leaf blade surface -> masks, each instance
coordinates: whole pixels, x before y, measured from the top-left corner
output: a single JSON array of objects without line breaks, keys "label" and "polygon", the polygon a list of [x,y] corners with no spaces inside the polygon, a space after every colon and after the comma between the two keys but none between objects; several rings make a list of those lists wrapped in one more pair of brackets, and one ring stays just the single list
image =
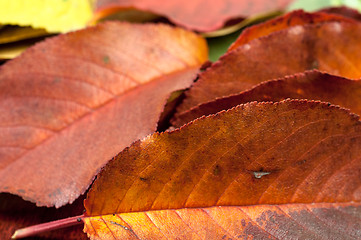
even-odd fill
[{"label": "leaf blade surface", "polygon": [[179,107],[177,111],[181,113],[199,104],[213,100],[218,97],[228,96],[248,89],[261,82],[290,75],[308,70],[317,69],[335,75],[357,80],[361,77],[359,56],[361,45],[360,24],[347,23],[343,22],[326,22],[317,24],[291,27],[271,34],[262,38],[255,39],[247,44],[245,44],[233,51],[229,52],[200,75],[199,79],[186,94],[184,102]]},{"label": "leaf blade surface", "polygon": [[[360,123],[357,116],[351,115],[346,111],[324,103],[309,101],[288,100],[277,103],[251,103],[239,106],[218,114],[199,119],[173,132],[157,133],[135,143],[109,162],[98,176],[84,202],[87,216],[100,216],[106,214],[187,208],[198,208],[218,206],[237,206],[263,204],[310,203],[325,202],[360,202],[360,180],[357,169],[360,169]],[[343,186],[338,189],[333,186]]]},{"label": "leaf blade surface", "polygon": [[0,91],[1,99],[0,108],[1,142],[1,177],[0,190],[18,195],[39,205],[60,206],[72,201],[85,191],[101,166],[122,149],[137,139],[142,138],[154,131],[160,114],[169,94],[173,91],[190,85],[203,61],[207,60],[207,48],[204,40],[192,33],[163,25],[134,25],[126,23],[109,22],[95,27],[52,38],[28,50],[25,54],[1,67]]}]

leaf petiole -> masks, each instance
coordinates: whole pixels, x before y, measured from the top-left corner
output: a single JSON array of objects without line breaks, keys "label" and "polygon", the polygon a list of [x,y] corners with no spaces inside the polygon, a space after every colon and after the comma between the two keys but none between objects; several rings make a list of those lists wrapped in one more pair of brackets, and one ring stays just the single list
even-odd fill
[{"label": "leaf petiole", "polygon": [[14,234],[12,235],[11,239],[18,239],[27,237],[35,235],[40,233],[49,231],[63,228],[68,227],[79,224],[81,223],[83,218],[84,218],[84,214],[79,216],[71,217],[50,222],[40,224],[16,230]]}]

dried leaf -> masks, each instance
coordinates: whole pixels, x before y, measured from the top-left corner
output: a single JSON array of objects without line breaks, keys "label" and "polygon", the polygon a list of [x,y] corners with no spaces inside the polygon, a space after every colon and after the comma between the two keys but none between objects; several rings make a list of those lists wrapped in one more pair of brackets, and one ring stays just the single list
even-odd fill
[{"label": "dried leaf", "polygon": [[[359,174],[361,167],[360,157],[361,151],[361,124],[358,117],[334,106],[330,106],[326,103],[290,100],[277,103],[253,103],[242,105],[227,111],[199,119],[173,132],[156,133],[134,144],[120,153],[107,164],[94,183],[84,203],[87,216],[93,216],[85,219],[85,229],[92,239],[100,239],[103,233],[132,239],[139,234],[153,234],[144,238],[157,239],[170,234],[175,238],[180,234],[196,234],[201,238],[208,238],[206,234],[219,233],[223,229],[212,230],[213,221],[204,220],[205,211],[218,216],[216,222],[225,221],[225,226],[240,215],[239,209],[249,211],[248,218],[261,221],[270,218],[278,212],[277,207],[263,206],[252,207],[196,209],[190,210],[183,208],[234,207],[247,205],[313,203],[323,203],[310,205],[294,205],[288,209],[287,205],[279,207],[287,211],[292,211],[297,208],[314,208],[318,211],[323,211],[324,203],[334,203],[327,206],[332,214],[334,208],[355,206],[355,211],[360,211],[361,190],[361,180]],[[242,218],[234,222],[242,234]],[[330,230],[323,225],[315,234]],[[257,223],[263,228],[269,228],[271,223]],[[300,219],[309,218],[309,214],[300,214]],[[335,224],[340,228],[350,222]],[[358,229],[361,221],[357,218],[357,226],[351,227]],[[246,225],[255,224],[247,218]],[[256,226],[252,234],[256,234],[259,230]],[[336,219],[342,218],[342,214],[336,214]],[[223,214],[222,210],[231,212]],[[165,218],[160,223],[159,218]],[[287,234],[297,234],[293,231]]]},{"label": "dried leaf", "polygon": [[190,32],[164,25],[142,25],[114,22],[52,38],[29,49],[19,58],[12,60],[0,68],[0,179],[0,190],[16,194],[41,206],[61,206],[72,201],[85,191],[100,168],[119,151],[133,142],[155,131],[158,119],[171,92],[189,86],[193,80],[200,66],[207,58],[207,48],[204,39]]},{"label": "dried leaf", "polygon": [[361,24],[341,22],[326,22],[312,25],[295,26],[273,33],[266,37],[255,39],[247,44],[242,45],[235,50],[228,53],[204,72],[200,75],[199,79],[186,94],[186,98],[177,111],[181,113],[199,104],[213,100],[219,97],[227,96],[233,94],[249,89],[260,82],[314,69],[318,69],[336,75],[358,80],[361,76]]},{"label": "dried leaf", "polygon": [[96,217],[85,219],[85,230],[91,239],[111,239],[115,238],[122,239],[345,239],[357,239],[361,238],[360,230],[361,222],[359,217],[361,213],[361,205],[357,203],[338,204],[322,203],[314,204],[260,205],[256,206],[238,207],[233,206],[225,207],[197,208],[170,210],[151,211],[132,213],[126,213]]},{"label": "dried leaf", "polygon": [[216,30],[222,27],[225,23],[227,21],[233,18],[244,18],[253,15],[283,9],[292,1],[288,0],[279,0],[275,1],[257,0],[240,1],[236,0],[208,0],[188,1],[186,2],[178,0],[166,1],[161,4],[156,0],[98,0],[96,4],[96,12],[93,20],[95,21],[119,11],[127,11],[133,8],[143,11],[154,13],[167,17],[174,23],[196,31],[205,32]]},{"label": "dried leaf", "polygon": [[355,22],[351,19],[349,19],[339,15],[329,14],[320,12],[312,13],[305,12],[302,10],[297,10],[282,16],[248,28],[243,31],[235,42],[229,47],[228,51],[234,50],[240,46],[249,42],[254,39],[261,37],[266,36],[274,32],[282,30],[293,26],[309,24],[332,21],[349,22]]},{"label": "dried leaf", "polygon": [[240,93],[201,104],[181,114],[176,116],[172,122],[173,126],[178,127],[204,115],[213,114],[223,110],[229,109],[240,104],[255,101],[261,102],[264,101],[280,101],[288,98],[299,99],[320,100],[324,102],[329,102],[349,109],[356,114],[361,115],[361,81],[348,79],[331,75],[314,70],[276,80],[267,81],[260,84],[249,90]]}]

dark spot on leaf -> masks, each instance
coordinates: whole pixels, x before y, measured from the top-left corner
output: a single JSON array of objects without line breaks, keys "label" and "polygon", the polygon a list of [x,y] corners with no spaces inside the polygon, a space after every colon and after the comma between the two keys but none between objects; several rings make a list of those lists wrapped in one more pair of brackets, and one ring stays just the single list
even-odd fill
[{"label": "dark spot on leaf", "polygon": [[307,162],[306,161],[305,159],[297,162],[298,165],[301,165]]},{"label": "dark spot on leaf", "polygon": [[241,222],[241,223],[244,228],[246,226],[246,222],[243,218]]},{"label": "dark spot on leaf", "polygon": [[216,165],[213,170],[213,174],[216,176],[220,175],[221,169],[219,165]]},{"label": "dark spot on leaf", "polygon": [[225,235],[221,237],[223,238],[221,239],[224,239],[228,236]]},{"label": "dark spot on leaf", "polygon": [[59,77],[55,77],[53,81],[53,83],[57,83],[61,82],[61,78]]},{"label": "dark spot on leaf", "polygon": [[108,64],[110,60],[109,56],[104,56],[103,58],[103,62],[106,64]]},{"label": "dark spot on leaf", "polygon": [[141,177],[139,179],[142,181],[147,181],[149,179]]},{"label": "dark spot on leaf", "polygon": [[77,218],[77,222],[81,222],[81,218]]},{"label": "dark spot on leaf", "polygon": [[22,193],[24,193],[27,192],[23,189],[18,189],[17,192]]}]

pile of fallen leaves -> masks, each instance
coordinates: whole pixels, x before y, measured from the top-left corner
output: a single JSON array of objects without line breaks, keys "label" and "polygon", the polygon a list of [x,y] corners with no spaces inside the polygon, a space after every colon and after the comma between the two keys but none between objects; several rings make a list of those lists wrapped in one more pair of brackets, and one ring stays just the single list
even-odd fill
[{"label": "pile of fallen leaves", "polygon": [[[159,23],[139,24],[113,21],[47,39],[30,48],[19,57],[5,63],[0,69],[0,192],[0,237],[7,240],[16,229],[61,218],[74,217],[55,223],[54,228],[83,222],[85,234],[93,239],[361,239],[361,123],[358,116],[361,112],[361,32],[360,14],[349,9],[339,8],[310,13],[296,11],[245,29],[224,55],[214,63],[207,63],[207,42],[193,31]],[[80,225],[59,231],[41,233],[36,239],[87,239]],[[40,227],[18,231],[16,237],[35,233]],[[218,29],[222,23],[212,23]],[[280,7],[288,1],[279,1]],[[28,203],[14,195],[36,204]]]}]

